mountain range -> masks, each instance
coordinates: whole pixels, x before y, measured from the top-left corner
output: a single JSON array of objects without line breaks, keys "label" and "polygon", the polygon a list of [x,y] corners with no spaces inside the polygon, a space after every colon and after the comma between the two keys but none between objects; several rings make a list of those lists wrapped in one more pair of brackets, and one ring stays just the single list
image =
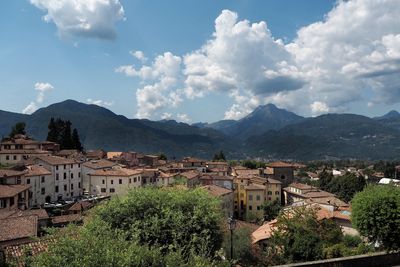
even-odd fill
[{"label": "mountain range", "polygon": [[400,154],[400,114],[396,111],[392,111],[381,117],[371,118],[364,116],[352,114],[328,114],[310,118],[300,116],[271,104],[260,106],[247,116],[239,120],[224,120],[213,123],[198,123],[191,125],[170,120],[156,121],[141,119],[130,119],[116,114],[105,108],[94,105],[83,104],[72,100],[67,100],[38,110],[30,115],[0,111],[0,135],[7,136],[12,126],[21,121],[26,123],[28,134],[39,140],[44,140],[47,135],[49,121],[51,117],[72,121],[73,127],[78,129],[83,144],[86,149],[104,149],[108,151],[127,151],[132,150],[147,153],[164,153],[171,157],[181,158],[188,155],[205,158],[211,158],[218,150],[223,150],[229,159],[253,158],[298,160],[341,159],[397,159]]}]

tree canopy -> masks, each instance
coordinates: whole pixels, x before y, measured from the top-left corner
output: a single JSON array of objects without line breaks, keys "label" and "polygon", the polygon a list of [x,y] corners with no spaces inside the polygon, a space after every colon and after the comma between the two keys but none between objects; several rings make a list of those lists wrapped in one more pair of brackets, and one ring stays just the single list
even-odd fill
[{"label": "tree canopy", "polygon": [[9,135],[9,138],[13,138],[17,135],[20,134],[24,135],[26,134],[25,127],[26,129],[26,125],[25,122],[19,122],[14,125],[16,126],[13,126]]},{"label": "tree canopy", "polygon": [[358,176],[352,173],[346,173],[345,175],[336,177],[332,175],[333,174],[326,171],[323,171],[320,176],[319,185],[320,188],[336,195],[341,199],[347,202],[351,200],[356,193],[362,191],[366,184],[365,178],[362,176]]},{"label": "tree canopy", "polygon": [[385,249],[392,250],[400,250],[400,188],[390,185],[385,186],[379,185],[370,185],[363,190],[363,191],[356,194],[352,201],[352,223],[357,228],[361,235],[368,237],[370,241],[380,243]]},{"label": "tree canopy", "polygon": [[81,151],[83,150],[78,131],[75,127],[72,131],[72,123],[68,120],[65,121],[60,118],[56,120],[53,118],[51,118],[48,127],[48,132],[47,141],[55,142],[59,144],[61,149],[75,149]]},{"label": "tree canopy", "polygon": [[220,150],[219,153],[216,153],[213,158],[213,161],[226,161],[225,155],[224,154],[222,150]]},{"label": "tree canopy", "polygon": [[126,197],[114,197],[111,201],[96,208],[87,223],[78,230],[73,228],[70,235],[64,235],[46,252],[34,259],[36,266],[176,266],[221,266],[226,263],[215,256],[222,247],[223,233],[221,229],[221,214],[218,200],[212,197],[206,191],[199,189],[191,190],[172,188],[141,188],[130,191]]}]

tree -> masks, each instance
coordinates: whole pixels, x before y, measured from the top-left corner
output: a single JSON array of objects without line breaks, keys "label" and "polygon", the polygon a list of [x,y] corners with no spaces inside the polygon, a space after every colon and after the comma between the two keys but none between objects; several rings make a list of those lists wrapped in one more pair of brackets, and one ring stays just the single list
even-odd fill
[{"label": "tree", "polygon": [[279,200],[274,200],[273,202],[269,201],[265,202],[262,206],[262,208],[264,212],[264,220],[266,221],[270,221],[276,218],[279,214],[282,208],[281,204]]},{"label": "tree", "polygon": [[26,129],[26,125],[25,122],[19,122],[14,125],[16,126],[13,126],[9,135],[9,138],[13,138],[17,135],[19,134],[24,135],[26,134],[25,127]]},{"label": "tree", "polygon": [[75,127],[72,134],[72,148],[77,149],[75,150],[81,151],[83,150],[82,143],[81,145],[80,138],[78,132],[78,131]]},{"label": "tree", "polygon": [[54,118],[51,118],[49,123],[48,126],[48,132],[47,139],[45,140],[52,142],[58,142],[59,140],[58,141],[59,134],[59,130],[55,121]]},{"label": "tree", "polygon": [[[239,263],[244,266],[254,266],[258,262],[257,255],[253,253],[252,244],[252,240],[251,236],[252,230],[248,227],[241,227],[233,232],[233,258]],[[223,247],[231,259],[230,250],[231,241],[230,238],[230,233],[227,233],[224,238]]]},{"label": "tree", "polygon": [[366,184],[365,178],[363,176],[359,176],[352,173],[347,173],[342,176],[335,177],[330,173],[323,171],[320,176],[319,185],[320,188],[336,195],[341,199],[347,202],[351,200],[356,193],[362,191]]},{"label": "tree", "polygon": [[218,200],[210,196],[206,191],[198,189],[191,190],[172,188],[141,188],[130,191],[126,197],[114,198],[95,209],[83,227],[70,227],[60,232],[60,236],[54,235],[56,242],[49,247],[49,251],[42,254],[35,259],[33,266],[138,266],[227,266],[227,262],[214,258],[222,243],[221,217]]},{"label": "tree", "polygon": [[161,160],[167,160],[167,156],[165,154],[161,153],[160,155],[159,153],[158,159]]},{"label": "tree", "polygon": [[213,158],[213,161],[226,161],[225,155],[224,154],[222,150],[220,150],[219,153],[216,153]]},{"label": "tree", "polygon": [[323,248],[340,242],[342,238],[342,233],[340,227],[335,224],[332,220],[318,220],[316,214],[317,210],[305,207],[298,207],[293,209],[289,212],[283,213],[278,216],[276,226],[268,243],[267,253],[274,263],[281,264],[302,261],[310,261],[324,258],[323,257]]},{"label": "tree", "polygon": [[73,148],[72,143],[71,126],[72,125],[70,121],[65,121],[64,125],[63,130],[61,133],[61,141],[60,145],[61,149],[71,149]]},{"label": "tree", "polygon": [[352,223],[357,228],[361,235],[366,237],[373,242],[377,242],[382,245],[382,247],[388,250],[400,250],[400,229],[399,225],[400,219],[400,188],[390,185],[385,186],[377,185],[370,185],[363,190],[363,191],[356,194],[352,201]]}]

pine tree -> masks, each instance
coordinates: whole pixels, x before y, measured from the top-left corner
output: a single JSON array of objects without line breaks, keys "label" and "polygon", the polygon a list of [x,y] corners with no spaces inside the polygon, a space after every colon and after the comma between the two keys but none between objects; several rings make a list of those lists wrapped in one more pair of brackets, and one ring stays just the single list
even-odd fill
[{"label": "pine tree", "polygon": [[16,136],[14,135],[22,134],[20,135],[25,135],[26,133],[25,129],[26,125],[24,122],[19,122],[14,126],[13,126],[11,131],[9,135],[10,138],[14,138]]},{"label": "pine tree", "polygon": [[48,132],[47,139],[45,140],[53,142],[58,142],[59,130],[55,121],[54,118],[51,118],[51,119],[48,126],[49,131]]},{"label": "pine tree", "polygon": [[61,144],[60,142],[61,149],[71,149],[72,147],[72,143],[71,126],[71,122],[68,120],[64,122],[64,125],[63,130],[61,136]]},{"label": "pine tree", "polygon": [[72,134],[72,148],[79,150],[77,151],[82,151],[83,149],[82,145],[80,141],[80,137],[79,136],[78,131],[75,127]]}]

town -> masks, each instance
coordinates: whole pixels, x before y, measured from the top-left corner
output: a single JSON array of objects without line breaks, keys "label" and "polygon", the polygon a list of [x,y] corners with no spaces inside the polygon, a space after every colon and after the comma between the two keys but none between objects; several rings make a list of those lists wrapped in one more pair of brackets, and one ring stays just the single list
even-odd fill
[{"label": "town", "polygon": [[[3,262],[13,262],[22,267],[24,251],[30,248],[31,257],[48,250],[53,239],[49,237],[48,228],[63,228],[70,224],[81,226],[85,224],[85,218],[93,208],[114,198],[121,198],[133,191],[143,188],[177,188],[187,190],[201,189],[218,201],[223,220],[230,222],[229,229],[237,231],[241,228],[246,229],[249,238],[238,242],[248,242],[248,250],[253,253],[252,260],[262,257],[253,251],[267,248],[269,241],[279,227],[278,216],[287,215],[291,218],[301,207],[306,214],[310,209],[318,222],[328,220],[334,223],[346,238],[358,240],[355,247],[359,249],[355,254],[372,251],[375,247],[365,239],[360,239],[360,234],[352,222],[352,211],[351,198],[368,184],[374,184],[396,188],[399,184],[400,166],[386,166],[382,163],[358,168],[350,162],[341,166],[322,162],[304,163],[275,161],[263,163],[250,160],[234,161],[226,161],[223,151],[216,153],[213,159],[200,159],[189,156],[181,159],[170,160],[164,155],[149,155],[131,151],[120,152],[99,150],[84,151],[80,144],[74,149],[60,149],[60,144],[50,141],[38,141],[31,138],[24,128],[24,124],[20,123],[14,127],[12,133],[0,143],[0,249]],[[327,252],[326,258],[344,256],[339,252]],[[337,180],[339,189],[329,188],[328,181],[332,185],[332,180]],[[233,258],[232,252],[226,251],[226,258]],[[341,184],[340,180],[348,184]]]}]

